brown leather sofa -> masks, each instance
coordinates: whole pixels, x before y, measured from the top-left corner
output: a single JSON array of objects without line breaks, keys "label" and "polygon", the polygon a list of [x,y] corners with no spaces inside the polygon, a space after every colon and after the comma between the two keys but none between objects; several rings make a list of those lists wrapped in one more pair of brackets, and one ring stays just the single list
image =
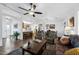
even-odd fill
[{"label": "brown leather sofa", "polygon": [[68,47],[63,45],[60,43],[60,39],[58,37],[55,41],[56,47],[56,55],[63,55],[65,53],[63,52],[69,49]]}]

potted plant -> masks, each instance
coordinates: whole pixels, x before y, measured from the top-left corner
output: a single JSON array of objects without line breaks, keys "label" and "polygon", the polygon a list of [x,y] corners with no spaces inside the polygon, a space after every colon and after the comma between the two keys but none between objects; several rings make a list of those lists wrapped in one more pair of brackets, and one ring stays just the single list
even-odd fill
[{"label": "potted plant", "polygon": [[15,33],[13,34],[16,40],[18,40],[18,35],[19,37],[20,33],[16,31],[17,32],[13,32]]}]

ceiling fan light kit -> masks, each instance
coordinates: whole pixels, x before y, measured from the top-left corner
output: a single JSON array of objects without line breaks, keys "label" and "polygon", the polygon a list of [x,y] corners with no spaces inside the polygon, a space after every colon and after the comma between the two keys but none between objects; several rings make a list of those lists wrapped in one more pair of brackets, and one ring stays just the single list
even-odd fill
[{"label": "ceiling fan light kit", "polygon": [[33,12],[29,12],[30,15],[33,15],[35,13]]}]

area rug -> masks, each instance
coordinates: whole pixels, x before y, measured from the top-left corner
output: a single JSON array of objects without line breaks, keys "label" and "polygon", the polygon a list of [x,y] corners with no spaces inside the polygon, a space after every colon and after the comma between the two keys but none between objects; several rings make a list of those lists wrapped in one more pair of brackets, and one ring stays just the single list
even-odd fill
[{"label": "area rug", "polygon": [[[10,55],[22,55],[22,50],[23,49],[19,48],[17,49],[16,49],[13,51],[7,54]],[[25,55],[32,55],[30,53],[26,52],[25,51]]]},{"label": "area rug", "polygon": [[22,50],[23,49],[19,48],[17,49],[16,49],[13,51],[7,54],[10,55],[22,55]]},{"label": "area rug", "polygon": [[[56,48],[55,45],[48,45],[47,43],[46,48],[43,52],[42,55],[56,55],[56,50],[55,52]],[[19,48],[17,49],[16,49],[13,51],[7,54],[10,55],[22,55],[22,50],[23,49]],[[25,55],[32,55],[30,53],[26,52],[25,51]]]}]

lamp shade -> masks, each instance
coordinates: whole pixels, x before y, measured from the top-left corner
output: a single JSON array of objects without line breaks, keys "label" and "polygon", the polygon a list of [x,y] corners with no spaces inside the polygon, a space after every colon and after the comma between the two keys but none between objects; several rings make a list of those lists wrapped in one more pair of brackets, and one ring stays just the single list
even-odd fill
[{"label": "lamp shade", "polygon": [[71,27],[67,26],[66,28],[65,26],[65,31],[71,30]]}]

